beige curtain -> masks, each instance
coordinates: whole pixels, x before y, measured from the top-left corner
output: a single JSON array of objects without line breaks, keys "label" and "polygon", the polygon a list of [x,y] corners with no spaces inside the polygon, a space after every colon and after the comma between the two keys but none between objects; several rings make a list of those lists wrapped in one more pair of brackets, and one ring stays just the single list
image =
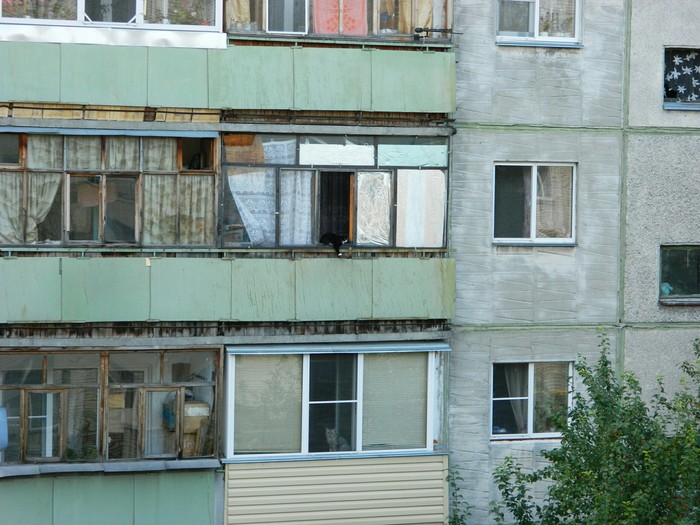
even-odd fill
[{"label": "beige curtain", "polygon": [[570,238],[572,234],[573,173],[573,168],[569,166],[539,166],[537,170],[537,198],[536,237],[541,238]]},{"label": "beige curtain", "polygon": [[22,208],[22,173],[0,173],[0,244],[18,244],[23,242],[23,233],[21,212]]},{"label": "beige curtain", "polygon": [[186,245],[214,245],[214,177],[210,175],[181,175],[179,181],[180,202],[179,211],[180,221],[179,244]]}]

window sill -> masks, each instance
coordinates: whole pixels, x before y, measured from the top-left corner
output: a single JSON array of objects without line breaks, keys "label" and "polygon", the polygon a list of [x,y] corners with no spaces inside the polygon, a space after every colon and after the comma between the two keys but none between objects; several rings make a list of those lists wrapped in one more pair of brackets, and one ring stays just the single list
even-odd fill
[{"label": "window sill", "polygon": [[303,454],[256,455],[250,455],[237,457],[225,458],[221,459],[222,464],[252,463],[273,462],[314,461],[320,460],[339,459],[359,459],[397,457],[436,456],[444,455],[448,452],[429,451],[416,450],[412,451],[402,450],[404,451],[383,451],[361,452],[329,453]]},{"label": "window sill", "polygon": [[563,438],[561,434],[543,434],[541,435],[509,435],[505,436],[497,435],[491,435],[490,440],[492,444],[505,444],[515,442],[523,442],[544,441],[546,442],[559,441]]},{"label": "window sill", "polygon": [[496,40],[496,46],[515,47],[535,47],[552,48],[575,49],[583,48],[582,44],[578,42],[567,42],[552,40],[531,40]]},{"label": "window sill", "polygon": [[659,304],[667,306],[700,306],[700,297],[680,297],[676,298],[659,298]]},{"label": "window sill", "polygon": [[700,111],[700,103],[682,102],[663,102],[663,110],[678,111]]},{"label": "window sill", "polygon": [[563,247],[572,248],[577,246],[576,241],[569,241],[559,242],[536,240],[538,241],[509,241],[493,240],[493,245],[498,247],[501,246],[506,247],[510,246],[517,247]]},{"label": "window sill", "polygon": [[220,468],[220,462],[216,459],[207,458],[203,459],[156,461],[145,460],[141,461],[112,462],[104,463],[52,463],[12,465],[0,466],[0,479],[4,478],[61,474],[72,473],[92,473],[96,472],[117,473],[152,472],[176,470],[207,470]]},{"label": "window sill", "polygon": [[430,39],[415,41],[412,35],[397,35],[393,34],[365,36],[365,37],[332,35],[327,36],[315,35],[284,34],[274,33],[270,34],[261,32],[250,34],[235,32],[226,34],[233,46],[236,41],[285,42],[301,45],[312,43],[317,44],[323,43],[329,46],[358,47],[381,47],[385,46],[413,48],[419,47],[423,49],[426,47],[448,49],[453,48],[453,42],[443,39]]}]

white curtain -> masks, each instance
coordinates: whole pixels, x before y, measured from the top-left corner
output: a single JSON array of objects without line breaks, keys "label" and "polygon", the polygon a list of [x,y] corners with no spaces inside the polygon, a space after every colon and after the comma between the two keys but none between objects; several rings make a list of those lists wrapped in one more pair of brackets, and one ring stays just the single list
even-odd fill
[{"label": "white curtain", "polygon": [[396,245],[400,247],[442,247],[444,240],[444,230],[446,207],[446,180],[445,173],[441,170],[399,170],[397,174],[397,205],[396,228]]},{"label": "white curtain", "polygon": [[312,203],[313,171],[300,171],[285,170],[280,173],[280,245],[308,245],[312,243]]},{"label": "white curtain", "polygon": [[[527,397],[528,387],[528,364],[523,365],[513,365],[505,366],[504,370],[508,391],[509,397]],[[527,433],[528,428],[528,404],[527,399],[510,399],[511,406],[517,427],[517,433]]]},{"label": "white curtain", "polygon": [[143,175],[143,243],[153,245],[171,245],[176,244],[177,232],[177,179],[176,175]]},{"label": "white curtain", "polygon": [[[53,239],[38,239],[38,227],[46,218],[55,200],[59,194],[58,190],[61,186],[62,175],[58,173],[30,173],[28,181],[28,198],[26,236],[26,242],[60,241],[60,237]],[[57,235],[60,235],[60,230],[57,230]]]},{"label": "white curtain", "polygon": [[214,178],[210,175],[180,175],[180,221],[179,244],[190,245],[214,244]]},{"label": "white curtain", "polygon": [[0,243],[5,244],[15,244],[22,243],[23,239],[21,211],[22,207],[22,173],[0,173]]},{"label": "white curtain", "polygon": [[357,236],[356,243],[363,244],[387,246],[390,241],[390,223],[392,200],[391,192],[392,188],[391,181],[391,174],[387,172],[357,172]]},{"label": "white curtain", "polygon": [[143,138],[143,167],[144,171],[157,171],[161,172],[174,171],[177,169],[176,163],[177,155],[177,142],[175,138],[162,138],[158,137],[150,138]]},{"label": "white curtain", "polygon": [[68,169],[101,169],[101,138],[98,136],[68,136],[66,139],[66,164]]},{"label": "white curtain", "polygon": [[137,171],[139,168],[139,141],[138,137],[115,136],[106,137],[106,169],[111,170],[120,170]]},{"label": "white curtain", "polygon": [[242,220],[247,234],[253,246],[274,246],[275,242],[276,220],[276,182],[274,169],[254,168],[231,168],[227,177],[230,191]]}]

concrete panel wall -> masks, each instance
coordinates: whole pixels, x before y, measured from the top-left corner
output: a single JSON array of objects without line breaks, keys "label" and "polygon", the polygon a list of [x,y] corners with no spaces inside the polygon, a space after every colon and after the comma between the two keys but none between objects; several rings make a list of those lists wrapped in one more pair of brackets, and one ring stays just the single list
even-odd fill
[{"label": "concrete panel wall", "polygon": [[531,124],[562,126],[591,126],[618,127],[622,125],[624,35],[626,20],[623,0],[587,0],[582,2],[582,47],[578,49],[497,46],[495,41],[498,1],[466,0],[455,4],[455,27],[464,34],[455,36],[457,60],[459,65],[457,76],[458,119],[470,122],[506,124]]},{"label": "concrete panel wall", "polygon": [[[548,131],[482,130],[460,131],[453,141],[453,171],[461,174],[452,178],[451,246],[455,249],[457,268],[457,304],[456,323],[461,324],[576,323],[612,322],[618,318],[618,272],[621,171],[621,132]],[[576,215],[576,247],[493,246],[493,166],[496,161],[548,162],[577,162]]]}]

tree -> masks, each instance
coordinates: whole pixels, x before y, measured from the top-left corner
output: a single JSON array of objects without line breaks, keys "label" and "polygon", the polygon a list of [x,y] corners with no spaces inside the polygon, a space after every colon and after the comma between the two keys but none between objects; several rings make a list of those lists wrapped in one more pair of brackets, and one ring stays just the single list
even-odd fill
[{"label": "tree", "polygon": [[[547,466],[529,473],[509,457],[493,473],[502,499],[492,507],[498,522],[505,523],[505,507],[518,525],[542,524],[621,525],[682,525],[700,522],[700,342],[695,343],[695,361],[683,363],[684,388],[670,399],[666,398],[662,382],[649,404],[644,402],[638,381],[632,373],[616,375],[609,357],[609,342],[602,339],[600,356],[594,367],[582,360],[574,368],[582,379],[585,390],[575,394],[559,448],[541,453],[550,462]],[[534,485],[546,483],[546,497],[539,503],[533,496]]]}]

